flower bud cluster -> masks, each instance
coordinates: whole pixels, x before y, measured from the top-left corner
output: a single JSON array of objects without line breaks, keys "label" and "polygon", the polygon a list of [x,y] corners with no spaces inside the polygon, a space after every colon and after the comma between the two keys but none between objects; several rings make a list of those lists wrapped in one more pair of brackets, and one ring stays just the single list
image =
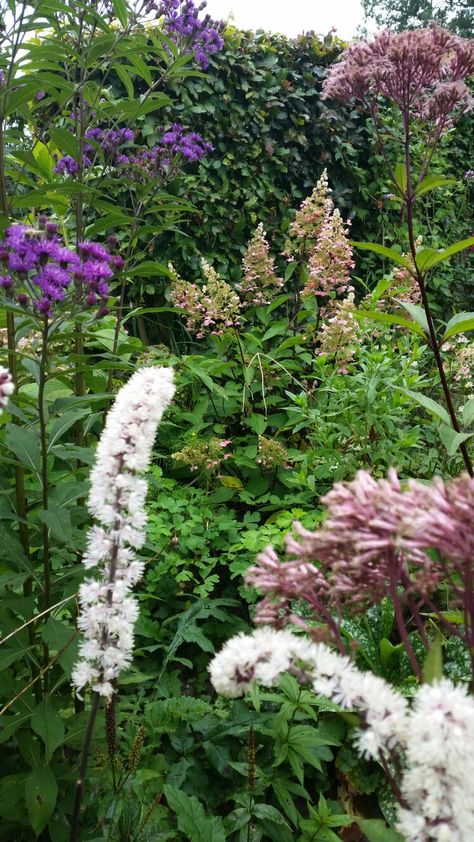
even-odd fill
[{"label": "flower bud cluster", "polygon": [[179,451],[172,454],[172,458],[189,466],[191,471],[196,472],[200,471],[206,474],[216,473],[224,461],[232,458],[232,455],[225,450],[232,440],[224,440],[214,437],[205,442],[195,436],[191,443],[185,446]]},{"label": "flower bud cluster", "polygon": [[330,197],[331,190],[328,185],[328,175],[325,168],[321,176],[309,197],[304,200],[295,215],[294,219],[289,228],[289,237],[285,244],[284,255],[290,260],[310,252],[317,241],[322,226],[326,218],[333,208],[333,203]]},{"label": "flower bud cluster", "polygon": [[182,279],[170,263],[169,267],[172,277],[171,298],[175,306],[186,313],[186,325],[189,331],[199,339],[204,338],[207,332],[216,335],[221,335],[227,330],[240,324],[240,301],[238,296],[235,292],[217,273],[206,260],[202,260],[201,265],[206,282],[202,287]]},{"label": "flower bud cluster", "polygon": [[350,292],[344,300],[332,300],[329,308],[325,309],[324,313],[326,317],[321,326],[318,351],[322,355],[331,358],[339,373],[347,374],[347,365],[353,361],[357,346],[360,329],[359,323],[355,316],[354,293]]},{"label": "flower bud cluster", "polygon": [[146,7],[147,13],[156,12],[157,17],[162,19],[163,31],[186,53],[193,53],[201,68],[205,70],[209,67],[209,57],[222,49],[223,43],[222,32],[224,25],[211,19],[209,15],[200,18],[199,13],[206,8],[207,2],[202,2],[198,5],[192,0],[149,0]]},{"label": "flower bud cluster", "polygon": [[269,304],[284,284],[284,280],[276,275],[274,258],[269,253],[269,244],[266,238],[266,233],[263,228],[263,223],[260,223],[251,238],[244,255],[242,264],[243,274],[242,281],[235,286],[240,293],[243,306],[260,306]]}]

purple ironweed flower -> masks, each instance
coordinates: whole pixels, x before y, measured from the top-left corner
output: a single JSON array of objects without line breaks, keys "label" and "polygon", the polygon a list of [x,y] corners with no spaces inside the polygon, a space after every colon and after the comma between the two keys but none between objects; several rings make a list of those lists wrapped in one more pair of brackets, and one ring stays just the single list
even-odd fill
[{"label": "purple ironweed flower", "polygon": [[39,101],[43,99],[46,95],[45,91],[41,90],[40,90],[36,92],[34,98],[37,101]]},{"label": "purple ironweed flower", "polygon": [[158,3],[154,0],[149,1],[146,12],[156,11],[157,17],[163,17],[163,29],[169,37],[188,53],[194,53],[196,60],[204,70],[209,67],[209,57],[220,50],[223,45],[222,31],[224,26],[223,22],[215,22],[207,14],[200,20],[199,13],[207,6],[206,2],[202,2],[197,6],[193,0],[164,0]]},{"label": "purple ironweed flower", "polygon": [[69,175],[73,175],[78,171],[79,167],[78,163],[71,155],[66,155],[58,160],[56,164],[53,169],[56,174]]},{"label": "purple ironweed flower", "polygon": [[468,169],[464,174],[464,179],[468,181],[474,180],[474,169]]},{"label": "purple ironweed flower", "polygon": [[112,256],[101,244],[85,242],[78,245],[78,254],[66,248],[58,233],[58,225],[42,218],[39,230],[18,224],[7,228],[5,239],[0,245],[0,260],[8,268],[8,272],[0,276],[0,288],[24,306],[31,304],[36,311],[49,317],[53,316],[55,305],[67,299],[67,292],[73,283],[76,292],[82,291],[81,299],[89,306],[99,305],[102,310],[107,303],[109,292],[108,283],[121,259],[118,255]]},{"label": "purple ironweed flower", "polygon": [[212,145],[204,140],[198,133],[194,132],[187,133],[183,126],[179,123],[174,123],[169,131],[165,132],[161,139],[161,145],[169,150],[172,155],[180,155],[188,161],[198,161],[213,149]]},{"label": "purple ironweed flower", "polygon": [[354,98],[369,102],[380,95],[395,103],[406,117],[412,116],[436,126],[438,136],[451,124],[454,110],[462,113],[471,107],[472,99],[464,79],[474,72],[474,42],[469,39],[463,39],[434,24],[430,28],[394,33],[386,31],[379,34],[371,41],[361,41],[350,45],[343,53],[340,61],[332,66],[323,87],[323,96],[348,101]]}]

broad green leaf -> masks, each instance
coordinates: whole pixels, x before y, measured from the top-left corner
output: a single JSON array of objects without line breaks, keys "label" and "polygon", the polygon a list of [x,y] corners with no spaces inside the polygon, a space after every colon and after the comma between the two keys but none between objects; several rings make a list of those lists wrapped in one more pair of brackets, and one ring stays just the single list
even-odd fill
[{"label": "broad green leaf", "polygon": [[58,747],[63,744],[65,731],[63,721],[53,706],[50,697],[46,696],[38,705],[33,712],[31,719],[31,726],[34,731],[43,741],[45,748],[46,762],[50,761],[55,750]]},{"label": "broad green leaf", "polygon": [[350,244],[359,249],[370,251],[387,258],[409,270],[411,274],[413,270],[408,261],[398,252],[394,249],[383,246],[375,243],[352,241]]},{"label": "broad green leaf", "polygon": [[39,516],[42,523],[46,525],[55,539],[62,543],[68,543],[72,537],[72,530],[70,512],[65,508],[57,508],[51,506],[49,509],[40,511]]},{"label": "broad green leaf", "polygon": [[425,334],[429,335],[429,328],[427,319],[426,314],[423,308],[419,306],[415,305],[410,302],[406,302],[399,300],[398,302],[409,314],[413,320],[415,322],[420,326]]},{"label": "broad green leaf", "polygon": [[42,638],[55,653],[61,652],[58,658],[59,663],[69,678],[78,657],[78,636],[74,629],[64,623],[49,617],[45,626],[42,632]]},{"label": "broad green leaf", "polygon": [[245,487],[242,482],[238,477],[226,475],[222,475],[218,478],[220,482],[224,487],[236,489],[241,489]]},{"label": "broad green leaf", "polygon": [[54,128],[51,128],[49,132],[51,139],[61,152],[70,156],[77,160],[79,159],[79,146],[76,137],[71,132],[64,128],[58,127]]},{"label": "broad green leaf", "polygon": [[56,804],[58,789],[55,777],[49,766],[35,769],[28,777],[25,784],[25,798],[30,824],[37,837],[44,830],[54,810]]},{"label": "broad green leaf", "polygon": [[468,331],[474,330],[474,312],[463,312],[457,314],[450,319],[446,325],[445,333],[442,340],[443,343],[454,335]]},{"label": "broad green leaf", "polygon": [[456,179],[452,178],[447,178],[442,176],[432,175],[433,176],[428,176],[422,180],[415,190],[415,196],[419,197],[434,189],[441,187],[453,186],[458,183]]},{"label": "broad green leaf", "polygon": [[131,78],[129,74],[123,65],[117,63],[113,66],[116,72],[123,84],[126,90],[129,99],[133,100],[135,95],[133,83]]},{"label": "broad green leaf", "polygon": [[113,4],[114,12],[122,27],[126,28],[128,21],[127,10],[127,6],[125,0],[113,0]]},{"label": "broad green leaf", "polygon": [[85,408],[81,409],[77,408],[65,413],[55,421],[49,434],[48,450],[52,448],[65,433],[79,420],[85,416],[90,414],[90,410]]},{"label": "broad green leaf", "polygon": [[473,246],[474,244],[474,237],[470,237],[459,241],[444,249],[439,251],[429,260],[425,264],[425,271],[431,268],[441,262],[448,260],[456,254]]},{"label": "broad green leaf", "polygon": [[417,251],[416,256],[416,264],[418,269],[420,273],[424,273],[432,264],[433,259],[434,259],[439,255],[439,251],[430,247],[422,247]]},{"label": "broad green leaf", "polygon": [[267,820],[286,827],[290,829],[284,817],[279,810],[272,806],[264,803],[260,803],[254,805],[253,813],[256,817],[262,820]]},{"label": "broad green leaf", "polygon": [[395,388],[417,403],[429,412],[439,418],[442,422],[448,426],[451,424],[450,417],[446,409],[430,398],[424,395],[402,387],[393,387]]},{"label": "broad green leaf", "polygon": [[40,444],[38,435],[33,429],[20,427],[10,423],[6,425],[6,442],[7,446],[15,455],[22,464],[32,470],[39,476],[41,469]]},{"label": "broad green leaf", "polygon": [[145,261],[127,270],[126,275],[132,277],[171,277],[171,273],[167,266],[156,261]]},{"label": "broad green leaf", "polygon": [[462,414],[463,424],[466,426],[470,426],[474,420],[474,398],[471,398],[464,406]]},{"label": "broad green leaf", "polygon": [[462,443],[474,436],[474,433],[464,432],[456,432],[451,425],[441,424],[439,431],[440,437],[447,450],[448,456],[453,456]]},{"label": "broad green leaf", "polygon": [[369,842],[404,842],[403,836],[393,829],[388,827],[383,820],[377,819],[361,819],[357,817],[354,817],[354,821],[359,825]]},{"label": "broad green leaf", "polygon": [[377,310],[371,311],[360,310],[354,312],[354,316],[360,321],[365,320],[377,321],[386,324],[393,325],[397,325],[404,328],[417,335],[426,338],[425,331],[419,325],[414,322],[397,315],[385,313]]},{"label": "broad green leaf", "polygon": [[175,787],[165,784],[164,791],[168,804],[176,815],[179,830],[192,842],[225,842],[226,836],[223,823],[220,817],[212,817],[207,816],[201,803],[195,796],[189,796]]},{"label": "broad green leaf", "polygon": [[440,681],[443,677],[442,639],[441,634],[438,633],[431,645],[427,653],[423,664],[422,671],[423,679],[424,683],[431,684],[436,681]]},{"label": "broad green leaf", "polygon": [[404,195],[406,191],[407,183],[407,176],[406,167],[405,163],[400,162],[396,164],[394,172],[395,177],[394,181],[400,192]]}]

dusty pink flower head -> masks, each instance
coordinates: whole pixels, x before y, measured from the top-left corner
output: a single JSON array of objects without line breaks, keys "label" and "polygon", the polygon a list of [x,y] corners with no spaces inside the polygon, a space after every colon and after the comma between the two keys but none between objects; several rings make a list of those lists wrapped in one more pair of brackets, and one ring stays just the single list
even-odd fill
[{"label": "dusty pink flower head", "polygon": [[468,564],[474,564],[474,480],[465,473],[457,478],[445,482],[437,476],[426,489],[426,510],[415,512],[412,523],[413,531],[406,543],[410,548],[421,549],[430,548],[435,550],[455,568]]},{"label": "dusty pink flower head", "polygon": [[240,324],[239,312],[241,304],[238,296],[235,292],[203,258],[201,263],[206,284],[202,286],[183,280],[170,263],[169,268],[172,278],[171,298],[175,306],[186,314],[186,325],[189,331],[199,339],[204,338],[207,334],[220,335]]},{"label": "dusty pink flower head", "polygon": [[302,203],[295,215],[294,219],[289,228],[289,237],[285,244],[284,255],[290,260],[310,249],[317,240],[325,220],[333,209],[333,202],[330,196],[331,191],[328,185],[328,175],[325,168],[322,174],[311,194]]},{"label": "dusty pink flower head", "polygon": [[304,295],[313,294],[319,297],[326,297],[331,293],[341,294],[354,291],[350,281],[350,271],[354,268],[355,264],[352,258],[352,249],[348,239],[348,229],[344,224],[338,209],[329,209],[321,228],[309,261],[309,276],[302,293]]},{"label": "dusty pink flower head", "polygon": [[464,111],[471,106],[471,95],[463,80],[474,71],[474,42],[455,35],[436,25],[429,28],[407,31],[401,33],[381,32],[371,41],[364,40],[350,45],[343,53],[340,61],[333,65],[323,86],[323,97],[349,101],[354,98],[368,102],[380,95],[394,102],[404,112],[432,122],[442,128],[446,127],[454,110]]},{"label": "dusty pink flower head", "polygon": [[274,259],[269,253],[269,244],[261,222],[251,237],[242,261],[243,273],[242,281],[236,285],[241,294],[243,304],[250,306],[258,306],[268,304],[283,285],[283,278],[277,277]]}]

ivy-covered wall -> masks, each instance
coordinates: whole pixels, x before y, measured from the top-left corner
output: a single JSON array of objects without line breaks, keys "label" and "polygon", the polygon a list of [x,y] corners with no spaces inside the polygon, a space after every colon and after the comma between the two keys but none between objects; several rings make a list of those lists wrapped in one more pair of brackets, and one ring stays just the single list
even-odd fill
[{"label": "ivy-covered wall", "polygon": [[[233,30],[227,32],[224,50],[215,57],[207,74],[201,78],[191,78],[178,88],[170,91],[175,103],[169,114],[169,119],[178,119],[213,143],[214,151],[196,169],[196,178],[181,181],[181,188],[197,208],[191,219],[166,241],[164,254],[189,276],[190,267],[197,269],[200,253],[225,272],[237,273],[243,249],[257,223],[262,220],[277,249],[281,251],[290,214],[310,192],[325,166],[328,170],[336,201],[346,215],[355,217],[354,231],[372,215],[373,199],[361,202],[362,167],[370,154],[371,140],[364,116],[341,106],[323,102],[319,93],[326,69],[338,56],[343,45],[338,41],[322,42],[310,34],[293,41],[279,35],[244,33]],[[162,111],[156,119],[164,120]]]}]

